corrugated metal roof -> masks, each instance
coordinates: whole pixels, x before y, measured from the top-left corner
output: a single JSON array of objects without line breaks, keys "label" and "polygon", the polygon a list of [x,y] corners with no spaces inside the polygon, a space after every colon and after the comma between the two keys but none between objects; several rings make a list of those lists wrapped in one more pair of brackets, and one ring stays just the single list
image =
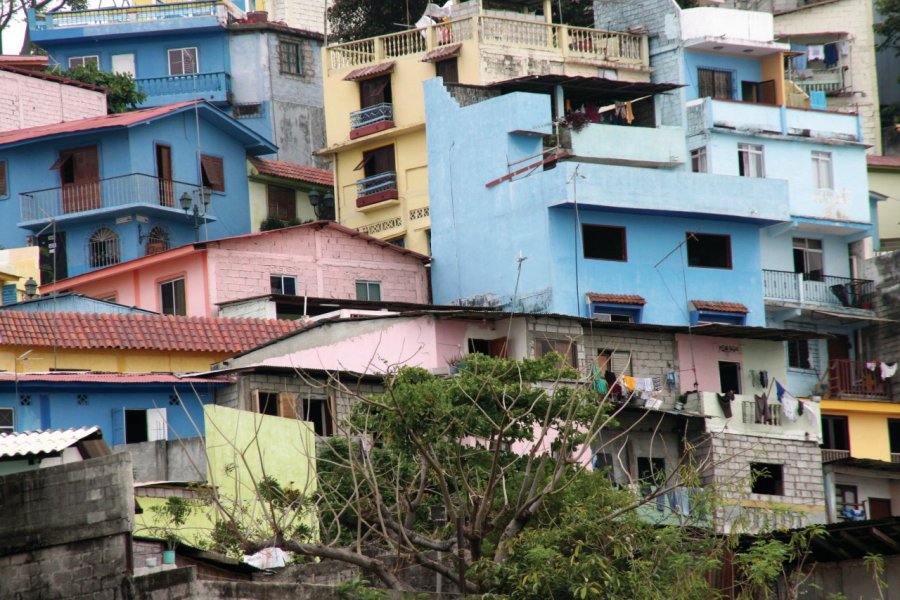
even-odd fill
[{"label": "corrugated metal roof", "polygon": [[85,372],[16,373],[0,372],[0,382],[66,382],[89,383],[130,384],[185,383],[210,383],[227,384],[231,380],[223,378],[182,377],[173,374],[155,373],[119,373]]},{"label": "corrugated metal roof", "polygon": [[0,458],[54,453],[59,452],[98,432],[100,427],[94,426],[87,428],[19,432],[4,434],[0,434]]}]

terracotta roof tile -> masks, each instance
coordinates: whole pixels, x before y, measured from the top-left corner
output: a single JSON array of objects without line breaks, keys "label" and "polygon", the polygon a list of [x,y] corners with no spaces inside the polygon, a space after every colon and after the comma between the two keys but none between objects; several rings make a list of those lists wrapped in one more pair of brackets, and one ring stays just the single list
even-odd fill
[{"label": "terracotta roof tile", "polygon": [[187,317],[125,313],[61,313],[0,311],[0,345],[17,345],[33,347],[56,347],[78,349],[110,348],[128,350],[145,350],[235,353],[243,352],[295,331],[303,326],[300,322],[287,320]]},{"label": "terracotta roof tile", "polygon": [[369,78],[377,76],[391,72],[396,64],[395,61],[390,61],[381,64],[369,66],[354,70],[344,76],[343,80],[347,81],[351,81]]},{"label": "terracotta roof tile", "polygon": [[333,184],[333,171],[305,166],[285,161],[259,158],[249,158],[250,161],[259,173],[279,177],[307,182],[331,187]]},{"label": "terracotta roof tile", "polygon": [[646,301],[641,295],[615,294],[606,294],[589,292],[587,295],[588,300],[592,302],[615,304],[646,305]]},{"label": "terracotta roof tile", "polygon": [[871,167],[887,167],[900,168],[900,156],[885,156],[869,155],[867,158],[867,164]]},{"label": "terracotta roof tile", "polygon": [[435,62],[453,57],[458,56],[462,45],[461,43],[454,44],[443,46],[428,52],[421,60],[421,62]]},{"label": "terracotta roof tile", "polygon": [[746,314],[749,313],[749,309],[741,303],[733,302],[695,300],[690,301],[696,310],[713,311],[717,312],[738,313]]}]

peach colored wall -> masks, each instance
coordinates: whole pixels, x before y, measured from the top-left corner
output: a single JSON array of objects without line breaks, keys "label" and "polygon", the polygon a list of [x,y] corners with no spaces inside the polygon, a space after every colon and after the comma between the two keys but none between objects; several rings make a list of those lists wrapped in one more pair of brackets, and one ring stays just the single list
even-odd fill
[{"label": "peach colored wall", "polygon": [[[695,373],[691,371],[692,364],[696,363],[696,380],[701,391],[719,392],[720,388],[718,361],[742,362],[741,341],[734,339],[679,334],[675,336],[678,349],[681,372],[679,378],[682,392],[693,390]],[[736,349],[736,351],[726,351],[721,348]],[[690,351],[693,344],[693,353]]]},{"label": "peach colored wall", "polygon": [[106,97],[104,93],[85,89],[15,73],[0,71],[0,131],[10,131],[22,128],[52,124],[106,114]]}]

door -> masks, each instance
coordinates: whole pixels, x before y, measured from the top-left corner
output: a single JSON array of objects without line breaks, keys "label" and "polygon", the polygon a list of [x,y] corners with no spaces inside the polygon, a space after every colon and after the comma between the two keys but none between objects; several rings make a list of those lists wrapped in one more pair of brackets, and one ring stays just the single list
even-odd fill
[{"label": "door", "polygon": [[127,74],[134,78],[136,73],[135,68],[135,56],[132,52],[127,54],[117,54],[111,56],[112,70],[114,73]]},{"label": "door", "polygon": [[874,498],[870,497],[868,501],[869,503],[869,513],[868,518],[872,520],[884,519],[891,517],[891,499]]},{"label": "door", "polygon": [[167,440],[167,431],[166,408],[160,408],[158,409],[147,409],[146,413],[147,427],[147,441]]},{"label": "door", "polygon": [[174,197],[172,173],[171,151],[171,147],[164,145],[156,144],[156,173],[157,171],[159,202],[161,206],[174,207]]},{"label": "door", "polygon": [[112,426],[111,445],[114,446],[120,445],[125,443],[125,413],[124,409],[112,409]]},{"label": "door", "polygon": [[59,170],[62,190],[62,209],[63,213],[79,212],[101,208],[101,199],[99,179],[99,164],[97,146],[89,146],[61,152],[58,159],[51,168]]}]

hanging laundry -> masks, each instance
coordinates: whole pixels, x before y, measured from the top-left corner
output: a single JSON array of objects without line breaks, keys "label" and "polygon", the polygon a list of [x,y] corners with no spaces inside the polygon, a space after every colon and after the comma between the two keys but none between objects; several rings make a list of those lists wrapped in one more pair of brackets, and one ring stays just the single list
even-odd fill
[{"label": "hanging laundry", "polygon": [[634,391],[636,384],[636,378],[629,376],[622,376],[621,379],[623,387],[630,391]]},{"label": "hanging laundry", "polygon": [[794,70],[803,70],[807,69],[807,55],[808,48],[804,45],[792,45],[792,50],[804,53],[793,57],[792,61],[792,65]]},{"label": "hanging laundry", "polygon": [[624,119],[627,124],[632,124],[634,120],[634,115],[632,109],[632,103],[629,101],[625,102],[624,115]]},{"label": "hanging laundry", "polygon": [[754,395],[755,405],[755,423],[760,424],[766,424],[768,417],[768,399],[766,393],[759,395]]},{"label": "hanging laundry", "polygon": [[609,391],[609,386],[600,367],[595,364],[592,367],[592,376],[594,383],[594,390],[599,393],[604,395]]},{"label": "hanging laundry", "polygon": [[571,99],[566,99],[565,102],[565,112],[569,114],[572,110],[572,108]]},{"label": "hanging laundry", "polygon": [[824,60],[825,66],[829,68],[837,65],[839,60],[839,49],[837,43],[833,43],[824,45]]},{"label": "hanging laundry", "polygon": [[898,363],[886,364],[888,363],[880,362],[880,372],[882,380],[887,380],[894,376],[896,372],[898,367]]},{"label": "hanging laundry", "polygon": [[777,395],[778,399],[782,406],[782,414],[792,422],[797,420],[799,401],[776,380],[775,382]]},{"label": "hanging laundry", "polygon": [[850,45],[848,41],[841,41],[839,44],[840,50],[840,54],[843,56],[848,56],[850,51]]},{"label": "hanging laundry", "polygon": [[733,414],[731,404],[735,397],[734,392],[730,391],[725,394],[716,394],[718,402],[726,419],[731,419]]},{"label": "hanging laundry", "polygon": [[677,385],[676,374],[674,370],[669,370],[666,376],[666,383],[668,387],[674,387]]},{"label": "hanging laundry", "polygon": [[824,45],[810,45],[807,50],[808,61],[824,61],[825,55],[824,49]]},{"label": "hanging laundry", "polygon": [[769,385],[768,374],[766,370],[759,371],[759,383],[762,388],[767,389]]},{"label": "hanging laundry", "polygon": [[866,368],[871,371],[875,371],[878,365],[879,364],[875,361],[867,361],[865,364]]},{"label": "hanging laundry", "polygon": [[814,402],[805,403],[805,414],[807,415],[807,419],[808,423],[811,428],[818,428],[820,420],[819,408]]}]

